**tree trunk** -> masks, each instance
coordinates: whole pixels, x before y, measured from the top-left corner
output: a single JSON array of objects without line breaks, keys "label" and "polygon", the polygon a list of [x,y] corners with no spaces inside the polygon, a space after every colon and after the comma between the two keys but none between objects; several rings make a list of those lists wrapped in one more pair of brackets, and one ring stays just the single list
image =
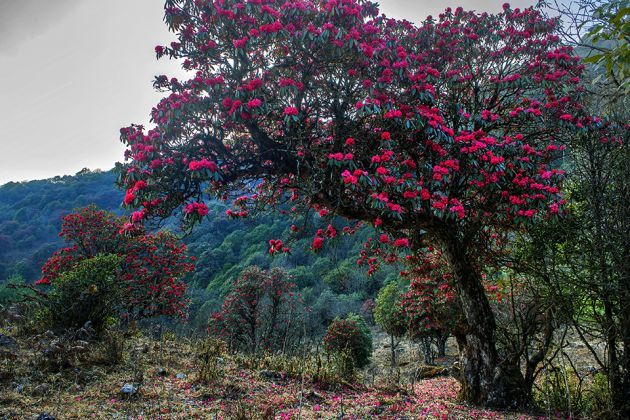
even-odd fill
[{"label": "tree trunk", "polygon": [[423,353],[424,363],[427,365],[434,365],[434,360],[431,342],[431,338],[429,336],[425,336],[420,339],[422,352]]},{"label": "tree trunk", "polygon": [[438,333],[436,338],[437,344],[437,355],[441,358],[446,356],[446,344],[449,336],[448,332],[442,332]]},{"label": "tree trunk", "polygon": [[628,268],[628,252],[624,258],[623,266],[620,271],[619,289],[620,323],[620,331],[622,347],[621,359],[619,362],[619,383],[619,388],[616,390],[612,389],[614,405],[619,412],[621,418],[630,418],[630,276]]},{"label": "tree trunk", "polygon": [[497,408],[519,408],[529,404],[529,393],[525,386],[524,379],[519,367],[500,359],[497,351],[495,334],[496,328],[495,318],[484,290],[479,271],[475,268],[467,254],[464,244],[453,235],[442,236],[447,257],[456,282],[457,292],[460,299],[463,313],[467,324],[465,330],[457,333],[458,344],[460,345],[460,362],[461,374],[459,379],[462,386],[461,394],[466,401],[475,405]]},{"label": "tree trunk", "polygon": [[391,356],[391,369],[393,370],[396,366],[396,356],[395,347],[394,336],[390,334],[390,338]]}]

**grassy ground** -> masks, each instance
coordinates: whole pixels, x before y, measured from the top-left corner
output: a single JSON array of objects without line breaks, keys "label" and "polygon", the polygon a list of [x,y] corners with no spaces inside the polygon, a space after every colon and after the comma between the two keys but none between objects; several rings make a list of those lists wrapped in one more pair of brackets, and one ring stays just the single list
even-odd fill
[{"label": "grassy ground", "polygon": [[[271,418],[282,419],[341,418],[354,419],[375,418],[530,418],[524,415],[475,409],[457,402],[458,383],[450,377],[442,377],[414,382],[403,379],[398,371],[390,374],[387,367],[374,367],[372,372],[360,374],[355,380],[343,382],[328,380],[325,374],[317,374],[316,359],[299,357],[292,359],[268,356],[256,358],[226,355],[214,343],[185,340],[173,337],[153,341],[138,334],[122,342],[114,337],[108,345],[77,349],[76,343],[69,348],[42,336],[27,340],[18,340],[11,356],[0,357],[0,418],[35,418],[45,412],[58,419],[75,418],[131,418],[138,419],[161,418]],[[126,384],[131,384],[138,389],[133,395],[122,395],[121,388]],[[60,354],[51,356],[49,347],[60,348]]]}]

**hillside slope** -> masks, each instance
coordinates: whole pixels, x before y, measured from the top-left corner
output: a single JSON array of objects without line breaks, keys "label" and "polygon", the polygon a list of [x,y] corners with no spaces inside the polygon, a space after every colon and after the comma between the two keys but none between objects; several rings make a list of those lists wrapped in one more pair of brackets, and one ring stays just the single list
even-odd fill
[{"label": "hillside slope", "polygon": [[[356,266],[356,260],[363,243],[373,232],[369,229],[363,229],[353,236],[340,236],[321,252],[313,253],[310,249],[316,223],[311,223],[304,231],[292,237],[291,254],[272,257],[267,253],[269,239],[289,236],[290,220],[279,213],[269,214],[246,220],[231,220],[225,215],[226,205],[220,202],[212,202],[208,217],[193,233],[183,238],[191,254],[197,258],[197,268],[187,280],[190,285],[192,325],[203,328],[211,312],[219,308],[224,295],[232,281],[246,266],[257,265],[263,268],[282,267],[291,275],[306,304],[313,309],[313,317],[322,328],[336,316],[352,312],[360,312],[364,301],[374,297],[386,279],[396,277],[396,267],[387,267],[370,277]],[[31,282],[39,277],[41,266],[52,253],[64,244],[58,236],[62,217],[77,208],[92,204],[123,215],[124,210],[121,206],[123,192],[115,187],[115,174],[111,171],[90,171],[86,169],[73,176],[55,177],[51,179],[7,184],[0,187],[0,283],[12,278]],[[177,222],[169,221],[165,227],[177,231]]]}]

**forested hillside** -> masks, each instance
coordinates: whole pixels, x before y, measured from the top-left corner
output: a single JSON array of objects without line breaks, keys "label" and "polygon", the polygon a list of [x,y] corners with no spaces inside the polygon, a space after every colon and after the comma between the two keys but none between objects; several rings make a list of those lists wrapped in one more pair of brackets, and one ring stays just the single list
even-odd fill
[{"label": "forested hillside", "polygon": [[58,235],[63,215],[70,213],[73,209],[92,203],[104,209],[119,213],[123,212],[120,206],[122,195],[114,186],[115,175],[111,172],[92,171],[85,169],[73,176],[58,176],[50,179],[24,182],[10,182],[0,187],[0,281],[15,276],[21,277],[28,281],[35,280],[39,275],[41,266],[51,254],[59,247],[62,242]]},{"label": "forested hillside", "polygon": [[[336,316],[352,312],[360,312],[362,304],[368,299],[373,299],[387,277],[395,277],[397,270],[389,266],[371,276],[355,263],[361,247],[372,231],[367,228],[351,237],[341,236],[330,246],[317,253],[310,251],[313,233],[308,227],[291,242],[292,253],[271,257],[268,252],[268,239],[287,236],[290,228],[289,220],[277,213],[241,220],[229,220],[225,213],[227,206],[219,202],[212,202],[206,221],[190,235],[184,236],[183,241],[188,245],[189,253],[197,258],[196,270],[187,278],[191,300],[190,314],[195,326],[203,328],[211,312],[220,306],[228,285],[246,266],[257,265],[263,268],[283,267],[292,278],[308,306],[312,308],[313,317],[322,328]],[[40,269],[53,252],[64,245],[59,233],[62,217],[75,209],[94,204],[104,210],[122,214],[125,210],[120,206],[124,193],[115,187],[116,175],[112,172],[90,171],[86,169],[74,175],[20,183],[9,183],[0,187],[0,280],[34,282],[41,274]],[[181,235],[176,221],[169,221],[166,227]]]}]

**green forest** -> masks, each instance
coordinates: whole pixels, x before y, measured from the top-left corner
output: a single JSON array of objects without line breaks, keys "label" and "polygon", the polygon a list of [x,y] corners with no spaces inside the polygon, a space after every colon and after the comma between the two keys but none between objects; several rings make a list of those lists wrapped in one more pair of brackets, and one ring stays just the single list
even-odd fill
[{"label": "green forest", "polygon": [[[190,298],[190,327],[205,330],[211,312],[218,310],[231,283],[245,267],[256,265],[264,269],[282,267],[294,280],[307,306],[313,308],[313,326],[320,334],[332,319],[352,313],[359,313],[365,301],[374,299],[383,284],[397,278],[398,270],[394,267],[387,267],[370,276],[356,264],[360,249],[369,236],[374,234],[373,230],[366,228],[353,237],[340,237],[335,243],[318,253],[313,253],[309,248],[315,224],[293,240],[291,253],[269,258],[268,239],[285,236],[290,229],[290,220],[278,213],[240,220],[230,220],[225,214],[227,204],[216,201],[209,206],[210,210],[207,220],[190,234],[182,233],[178,221],[173,218],[163,222],[161,228],[168,229],[181,236],[190,254],[197,258],[195,271],[187,276]],[[17,296],[15,292],[6,288],[7,283],[32,283],[42,276],[41,268],[52,253],[64,245],[59,233],[63,216],[90,205],[118,214],[127,214],[121,205],[124,192],[116,188],[114,171],[91,171],[86,169],[73,176],[56,177],[51,179],[6,184],[0,187],[0,270],[3,286],[0,290],[0,301],[4,303]]]}]

